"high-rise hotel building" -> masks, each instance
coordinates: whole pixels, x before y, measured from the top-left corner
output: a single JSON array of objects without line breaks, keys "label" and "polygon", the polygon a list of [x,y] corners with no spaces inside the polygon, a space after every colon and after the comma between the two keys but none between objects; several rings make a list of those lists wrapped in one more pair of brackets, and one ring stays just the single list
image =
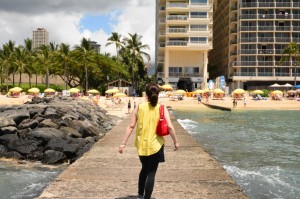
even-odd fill
[{"label": "high-rise hotel building", "polygon": [[33,37],[32,41],[33,45],[33,48],[35,48],[39,47],[43,45],[48,45],[49,43],[49,34],[47,30],[43,28],[37,28],[37,30],[34,30],[33,33]]},{"label": "high-rise hotel building", "polygon": [[155,60],[158,83],[171,84],[176,87],[177,83],[180,78],[186,78],[191,79],[195,88],[201,87],[201,85],[206,84],[208,76],[207,72],[208,58],[208,51],[212,49],[212,38],[213,12],[213,0],[156,0],[156,56]]},{"label": "high-rise hotel building", "polygon": [[246,89],[260,89],[265,88],[274,83],[283,84],[287,83],[294,84],[295,74],[295,69],[298,77],[300,74],[300,68],[295,60],[288,60],[282,63],[280,61],[283,56],[282,53],[289,43],[294,42],[300,42],[300,0],[215,0],[214,5],[213,49],[209,54],[209,73],[211,78],[215,78],[224,75],[227,83],[231,89],[239,87]]}]

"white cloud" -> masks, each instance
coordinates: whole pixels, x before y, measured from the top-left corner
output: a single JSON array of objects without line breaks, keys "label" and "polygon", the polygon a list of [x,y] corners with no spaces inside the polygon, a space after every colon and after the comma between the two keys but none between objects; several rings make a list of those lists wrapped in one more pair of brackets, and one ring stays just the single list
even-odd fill
[{"label": "white cloud", "polygon": [[117,32],[127,37],[129,33],[142,35],[142,42],[149,45],[151,49],[148,53],[151,55],[151,60],[154,64],[155,16],[155,0],[127,0],[125,4],[123,0],[115,0],[111,1],[103,0],[84,1],[80,0],[57,0],[47,1],[25,0],[0,0],[0,43],[1,45],[11,40],[23,45],[25,38],[32,38],[32,31],[38,28],[46,28],[49,33],[49,40],[59,44],[63,42],[70,44],[71,47],[79,43],[83,36],[100,43],[102,52],[108,52],[114,55],[116,54],[114,45],[106,47],[107,39],[111,34],[106,32],[102,29],[92,32],[86,29],[80,31],[80,19],[86,14],[96,13],[99,14],[105,14],[109,13],[112,18],[108,23],[111,23],[112,32]]}]

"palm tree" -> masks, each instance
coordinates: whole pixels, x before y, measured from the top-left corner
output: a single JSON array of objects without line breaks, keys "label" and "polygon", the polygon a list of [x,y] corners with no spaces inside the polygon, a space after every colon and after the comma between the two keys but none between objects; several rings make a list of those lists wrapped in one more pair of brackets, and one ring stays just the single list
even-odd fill
[{"label": "palm tree", "polygon": [[2,63],[1,62],[2,68],[2,72],[6,71],[5,72],[5,75],[0,75],[3,77],[5,77],[6,81],[6,92],[8,92],[8,88],[9,74],[11,63],[10,65],[11,54],[13,53],[15,44],[13,41],[9,40],[9,42],[3,45],[3,47],[1,55]]},{"label": "palm tree", "polygon": [[119,51],[122,46],[121,37],[122,37],[121,34],[115,33],[117,32],[112,32],[112,34],[108,39],[107,38],[108,42],[105,46],[108,46],[114,44],[116,48],[117,58],[118,60],[119,55]]},{"label": "palm tree", "polygon": [[71,59],[71,55],[70,46],[64,43],[61,43],[59,50],[59,55],[58,55],[60,59],[61,59],[63,63],[64,73],[65,89],[67,89],[67,65],[68,63]]},{"label": "palm tree", "polygon": [[129,55],[131,59],[131,63],[132,79],[133,87],[135,87],[135,77],[134,73],[136,65],[137,65],[137,61],[139,61],[145,65],[144,62],[143,57],[146,57],[149,62],[150,58],[150,55],[142,50],[147,49],[149,49],[149,45],[143,44],[141,43],[142,36],[135,34],[137,33],[133,34],[128,33],[130,37],[124,39],[125,47],[126,48],[125,52],[129,53]]},{"label": "palm tree", "polygon": [[49,88],[49,66],[51,62],[51,54],[49,46],[45,45],[42,45],[38,50],[37,58],[40,63],[43,64],[46,70],[46,87]]},{"label": "palm tree", "polygon": [[13,53],[11,59],[11,63],[13,67],[14,67],[16,72],[19,72],[19,86],[21,85],[22,79],[22,75],[24,72],[28,74],[32,73],[31,72],[31,69],[28,67],[26,63],[27,63],[26,58],[27,60],[27,55],[26,51],[23,46],[18,46]]},{"label": "palm tree", "polygon": [[83,38],[80,45],[75,46],[75,53],[76,53],[78,57],[78,61],[79,59],[83,65],[85,72],[85,91],[87,92],[89,87],[88,82],[88,67],[89,61],[90,61],[92,57],[95,52],[95,50],[91,47],[89,39]]},{"label": "palm tree", "polygon": [[283,50],[282,54],[285,54],[289,56],[283,56],[281,59],[279,63],[280,64],[285,61],[290,61],[290,59],[295,67],[294,72],[295,76],[294,81],[295,81],[294,83],[295,87],[297,83],[296,79],[297,77],[297,65],[299,65],[300,63],[300,50],[298,44],[296,42],[292,42]]},{"label": "palm tree", "polygon": [[26,53],[27,55],[26,64],[30,69],[31,67],[32,71],[29,74],[28,72],[29,80],[29,85],[31,88],[31,79],[33,70],[33,64],[35,59],[36,58],[32,55],[34,54],[33,49],[32,40],[28,38],[24,40]]}]

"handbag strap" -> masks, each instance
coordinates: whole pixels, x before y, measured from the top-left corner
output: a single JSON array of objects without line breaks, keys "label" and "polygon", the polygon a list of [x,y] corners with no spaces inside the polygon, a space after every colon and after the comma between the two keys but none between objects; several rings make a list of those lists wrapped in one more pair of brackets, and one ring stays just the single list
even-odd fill
[{"label": "handbag strap", "polygon": [[160,119],[162,120],[164,117],[164,105],[160,105]]}]

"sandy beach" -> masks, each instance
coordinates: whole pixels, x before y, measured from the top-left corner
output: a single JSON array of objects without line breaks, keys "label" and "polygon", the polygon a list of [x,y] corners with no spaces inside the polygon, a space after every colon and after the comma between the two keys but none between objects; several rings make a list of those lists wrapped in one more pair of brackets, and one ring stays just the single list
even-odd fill
[{"label": "sandy beach", "polygon": [[[269,99],[265,100],[253,100],[252,97],[246,97],[246,106],[244,106],[243,100],[238,100],[237,105],[234,109],[233,106],[233,101],[232,97],[227,96],[222,99],[223,100],[210,98],[208,101],[209,104],[223,107],[230,108],[234,111],[237,110],[300,110],[300,98],[292,100],[287,99],[277,100],[273,100]],[[128,116],[128,110],[127,106],[129,99],[131,102],[131,113],[133,110],[133,103],[139,104],[146,101],[144,97],[122,97],[120,103],[114,103],[111,99],[107,99],[102,95],[98,101],[98,105],[107,111],[107,114],[119,118],[121,121],[123,118]],[[190,97],[186,97],[182,100],[176,100],[174,101],[169,98],[159,98],[159,103],[170,107],[175,110],[193,110],[199,108],[203,109],[204,108],[209,110],[210,109],[203,104],[206,104],[206,99],[202,99],[202,103],[199,104],[196,98]],[[26,102],[31,100],[28,95],[24,95],[17,98],[8,98],[4,95],[0,95],[0,106],[15,105],[22,104]],[[90,101],[88,97],[83,97],[82,99]],[[90,102],[93,103],[93,101]]]}]

